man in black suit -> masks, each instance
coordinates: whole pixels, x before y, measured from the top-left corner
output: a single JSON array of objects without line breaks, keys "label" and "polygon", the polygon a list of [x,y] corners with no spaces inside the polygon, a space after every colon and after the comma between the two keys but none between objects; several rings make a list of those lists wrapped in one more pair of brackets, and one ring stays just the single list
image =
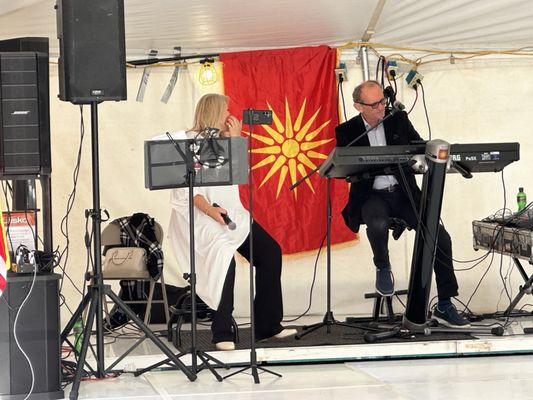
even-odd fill
[{"label": "man in black suit", "polygon": [[[421,192],[416,182],[413,171],[406,169],[403,174],[399,171],[391,175],[382,175],[355,183],[351,185],[348,203],[342,212],[346,224],[353,232],[358,232],[361,224],[367,224],[367,234],[374,256],[373,261],[377,268],[376,275],[376,291],[384,296],[391,296],[394,292],[394,287],[388,248],[389,229],[394,221],[404,221],[408,228],[417,228],[417,214],[413,208],[419,206]],[[336,127],[337,146],[344,147],[372,126],[378,126],[350,146],[379,146],[408,144],[412,141],[422,140],[410,122],[406,113],[401,110],[380,124],[385,115],[386,100],[379,82],[370,80],[362,83],[354,89],[353,96],[354,106],[360,114]],[[432,315],[442,323],[455,326],[464,326],[468,324],[467,320],[460,316],[450,299],[458,294],[458,284],[453,270],[451,238],[441,224],[439,228],[436,257],[434,267],[439,301]]]}]

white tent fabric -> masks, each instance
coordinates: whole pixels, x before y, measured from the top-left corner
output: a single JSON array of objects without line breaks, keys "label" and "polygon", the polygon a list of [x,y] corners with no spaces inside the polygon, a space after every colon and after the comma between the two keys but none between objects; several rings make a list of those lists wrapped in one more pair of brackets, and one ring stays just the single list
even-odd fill
[{"label": "white tent fabric", "polygon": [[[521,143],[521,160],[505,169],[505,190],[499,174],[477,174],[469,182],[456,175],[448,176],[443,209],[443,220],[453,239],[455,258],[463,260],[479,257],[481,253],[472,251],[471,221],[488,215],[503,206],[504,194],[509,208],[515,208],[514,196],[518,186],[525,186],[526,193],[533,196],[533,187],[529,187],[533,142],[529,127],[533,126],[533,115],[528,113],[533,96],[530,58],[516,58],[438,63],[421,65],[433,138],[441,138],[450,142],[494,142],[517,141]],[[169,55],[174,46],[181,46],[184,54],[325,44],[334,46],[362,39],[378,1],[360,0],[339,0],[333,2],[295,0],[259,2],[203,0],[178,1],[168,0],[125,0],[127,59],[143,58],[149,48]],[[116,103],[108,102],[99,106],[102,207],[109,210],[113,218],[145,210],[167,227],[170,212],[167,191],[150,192],[143,187],[143,141],[160,133],[190,127],[194,105],[203,93],[224,91],[221,81],[212,86],[201,86],[197,80],[198,64],[181,69],[176,87],[167,105],[160,101],[174,67],[153,68],[142,104],[134,100],[143,69],[128,69],[128,101]],[[512,49],[530,46],[533,35],[533,11],[528,0],[483,0],[387,0],[370,42],[415,48],[431,48],[447,50]],[[72,176],[80,140],[80,108],[57,100],[57,67],[52,65],[50,82],[54,219],[54,243],[63,247],[65,243],[59,229],[72,185]],[[374,277],[371,252],[363,229],[360,242],[333,246],[333,308],[336,314],[369,313],[372,305],[361,294],[372,290]],[[52,55],[58,56],[54,0],[0,0],[0,39],[24,36],[50,36]],[[86,127],[76,201],[70,217],[70,252],[68,272],[77,286],[81,286],[85,269],[84,210],[92,207],[89,124],[89,110],[85,106]],[[472,270],[458,273],[462,301],[468,301],[485,270],[489,271],[470,306],[476,312],[500,311],[508,303],[501,279],[508,273],[509,260],[496,257],[491,266],[488,259]],[[286,315],[297,315],[306,309],[316,252],[308,252],[284,257],[283,276]],[[399,241],[391,243],[397,288],[406,288],[413,235],[412,231]],[[348,81],[343,84],[348,119],[355,114],[350,98],[351,91],[362,79],[361,66],[355,62],[355,53],[346,51]],[[323,252],[319,262],[311,313],[322,315],[325,305],[325,259]],[[247,268],[240,263],[237,276],[236,315],[247,313]],[[420,97],[410,117],[421,136],[428,137],[426,118]],[[178,283],[180,272],[165,242],[167,282]],[[414,91],[400,81],[398,98],[409,107],[415,99]],[[79,301],[79,294],[65,281],[64,293],[71,308]],[[521,279],[516,271],[506,281],[515,291]],[[371,58],[371,71],[375,69],[375,58]],[[388,50],[399,54],[404,50]]]},{"label": "white tent fabric", "polygon": [[[182,53],[201,53],[301,46],[325,44],[335,46],[362,39],[378,1],[372,0],[338,0],[334,2],[299,0],[275,0],[251,3],[245,0],[222,1],[218,0],[186,1],[164,0],[125,0],[126,40],[128,59],[141,56],[151,49],[156,49],[163,54],[170,54],[175,46],[182,46]],[[428,46],[453,50],[468,48],[498,49],[530,46],[533,35],[533,10],[528,0],[507,0],[497,1],[475,0],[386,0],[371,41],[375,43],[385,43],[417,47]],[[54,6],[56,0],[0,0],[0,39],[22,36],[49,36],[52,55],[58,55]]]}]

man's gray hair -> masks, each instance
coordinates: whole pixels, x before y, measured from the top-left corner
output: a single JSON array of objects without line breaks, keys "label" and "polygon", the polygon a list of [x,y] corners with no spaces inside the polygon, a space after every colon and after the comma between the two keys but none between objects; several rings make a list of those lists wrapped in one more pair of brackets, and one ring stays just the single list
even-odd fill
[{"label": "man's gray hair", "polygon": [[362,102],[361,93],[364,88],[368,86],[375,85],[381,87],[381,85],[378,81],[374,80],[367,80],[356,86],[352,94],[352,96],[354,103],[360,103]]}]

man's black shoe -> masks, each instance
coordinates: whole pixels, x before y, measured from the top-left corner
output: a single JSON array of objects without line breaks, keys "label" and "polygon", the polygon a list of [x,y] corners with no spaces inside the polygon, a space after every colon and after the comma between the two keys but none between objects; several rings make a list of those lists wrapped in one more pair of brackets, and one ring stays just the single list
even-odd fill
[{"label": "man's black shoe", "polygon": [[390,266],[389,268],[378,268],[376,272],[376,290],[380,295],[385,296],[392,296],[394,292],[394,284],[392,274]]},{"label": "man's black shoe", "polygon": [[459,314],[455,306],[455,305],[451,304],[442,311],[436,306],[433,312],[433,317],[441,324],[450,327],[466,327],[470,326],[470,322]]}]

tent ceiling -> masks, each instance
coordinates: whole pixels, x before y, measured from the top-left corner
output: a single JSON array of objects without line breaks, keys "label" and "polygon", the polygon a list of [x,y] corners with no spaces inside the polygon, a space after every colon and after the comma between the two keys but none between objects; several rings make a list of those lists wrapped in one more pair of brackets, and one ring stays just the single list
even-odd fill
[{"label": "tent ceiling", "polygon": [[[182,46],[182,53],[199,53],[326,44],[334,46],[361,39],[377,4],[377,0],[338,0],[331,2],[320,0],[273,0],[261,2],[238,0],[191,0],[187,1],[165,0],[125,0],[126,26],[126,42],[129,59],[141,56],[151,49],[157,49],[162,54],[170,54],[175,46]],[[512,48],[530,46],[533,35],[533,8],[528,0],[500,0],[496,1],[478,0],[387,0],[371,42],[418,47],[429,47],[447,49]],[[55,0],[0,0],[0,39],[24,36],[50,36],[52,56],[58,54],[54,6]]]}]

